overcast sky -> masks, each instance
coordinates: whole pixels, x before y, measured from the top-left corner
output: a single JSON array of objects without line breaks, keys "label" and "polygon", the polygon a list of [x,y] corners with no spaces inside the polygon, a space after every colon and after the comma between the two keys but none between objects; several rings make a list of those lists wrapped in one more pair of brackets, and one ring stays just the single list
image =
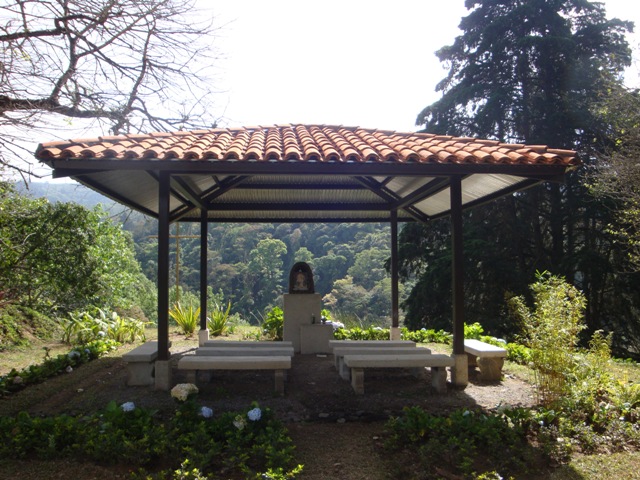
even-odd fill
[{"label": "overcast sky", "polygon": [[[445,76],[446,70],[433,53],[443,46],[449,45],[460,32],[458,26],[462,17],[468,14],[463,0],[397,0],[391,1],[361,0],[325,0],[318,2],[295,0],[217,0],[209,5],[208,0],[199,0],[223,26],[215,43],[223,58],[220,64],[220,84],[224,91],[220,96],[219,105],[227,126],[268,125],[282,123],[318,123],[409,131],[416,131],[415,120],[421,109],[439,98],[434,86]],[[635,21],[640,29],[640,0],[605,0],[608,16]],[[638,34],[629,39],[636,50],[636,67],[639,60]],[[639,84],[637,69],[626,76],[635,85]]]}]

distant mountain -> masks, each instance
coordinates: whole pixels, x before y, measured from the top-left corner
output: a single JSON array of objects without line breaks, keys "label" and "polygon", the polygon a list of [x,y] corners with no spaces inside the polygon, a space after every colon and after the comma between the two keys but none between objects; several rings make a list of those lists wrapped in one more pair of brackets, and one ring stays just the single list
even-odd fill
[{"label": "distant mountain", "polygon": [[106,210],[110,210],[115,205],[114,201],[80,184],[74,183],[31,182],[27,187],[22,181],[15,184],[18,191],[26,195],[36,198],[47,198],[51,203],[62,202],[75,202],[88,208],[92,208],[101,203]]}]

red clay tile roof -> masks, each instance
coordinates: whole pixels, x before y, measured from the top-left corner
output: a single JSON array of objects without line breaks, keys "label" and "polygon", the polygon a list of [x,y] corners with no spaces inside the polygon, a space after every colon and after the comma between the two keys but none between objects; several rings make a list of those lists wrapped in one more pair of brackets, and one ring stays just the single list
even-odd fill
[{"label": "red clay tile roof", "polygon": [[393,162],[398,163],[558,165],[572,166],[580,163],[574,151],[554,149],[539,145],[504,144],[497,141],[436,135],[425,133],[407,133],[350,127],[318,125],[278,125],[265,127],[251,127],[111,136],[44,143],[37,148],[36,157],[44,162],[57,159],[152,159],[165,160],[210,161],[359,163]]}]

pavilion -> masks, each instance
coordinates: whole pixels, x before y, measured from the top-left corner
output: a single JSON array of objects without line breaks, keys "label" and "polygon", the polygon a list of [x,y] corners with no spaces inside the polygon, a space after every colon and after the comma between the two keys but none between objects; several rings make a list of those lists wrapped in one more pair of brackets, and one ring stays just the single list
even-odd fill
[{"label": "pavilion", "polygon": [[426,133],[407,133],[352,127],[296,124],[111,136],[39,144],[35,157],[53,169],[53,178],[70,177],[112,199],[158,220],[158,360],[156,364],[156,388],[167,390],[172,387],[168,336],[169,286],[169,227],[172,222],[195,221],[201,224],[201,298],[200,343],[208,338],[206,319],[206,275],[208,222],[389,222],[391,226],[392,338],[399,337],[397,236],[399,222],[425,222],[448,215],[451,219],[453,288],[452,310],[453,352],[456,364],[452,371],[452,384],[463,388],[467,383],[467,358],[464,352],[463,271],[462,211],[543,182],[562,182],[565,174],[581,164],[575,152],[538,145],[507,144],[491,140],[434,135]]}]

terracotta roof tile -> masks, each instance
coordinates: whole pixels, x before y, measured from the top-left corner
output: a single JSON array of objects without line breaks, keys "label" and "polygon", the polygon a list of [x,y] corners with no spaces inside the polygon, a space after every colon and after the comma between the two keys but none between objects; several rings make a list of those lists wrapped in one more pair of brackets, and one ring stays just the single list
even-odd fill
[{"label": "terracotta roof tile", "polygon": [[455,137],[422,133],[404,133],[354,127],[297,124],[293,125],[257,126],[236,128],[123,135],[45,143],[39,146],[35,156],[42,160],[61,158],[132,159],[151,159],[192,161],[329,162],[353,163],[370,162],[429,163],[522,164],[526,165],[545,164],[579,165],[575,151],[548,148],[543,145],[504,144],[493,140]]}]

